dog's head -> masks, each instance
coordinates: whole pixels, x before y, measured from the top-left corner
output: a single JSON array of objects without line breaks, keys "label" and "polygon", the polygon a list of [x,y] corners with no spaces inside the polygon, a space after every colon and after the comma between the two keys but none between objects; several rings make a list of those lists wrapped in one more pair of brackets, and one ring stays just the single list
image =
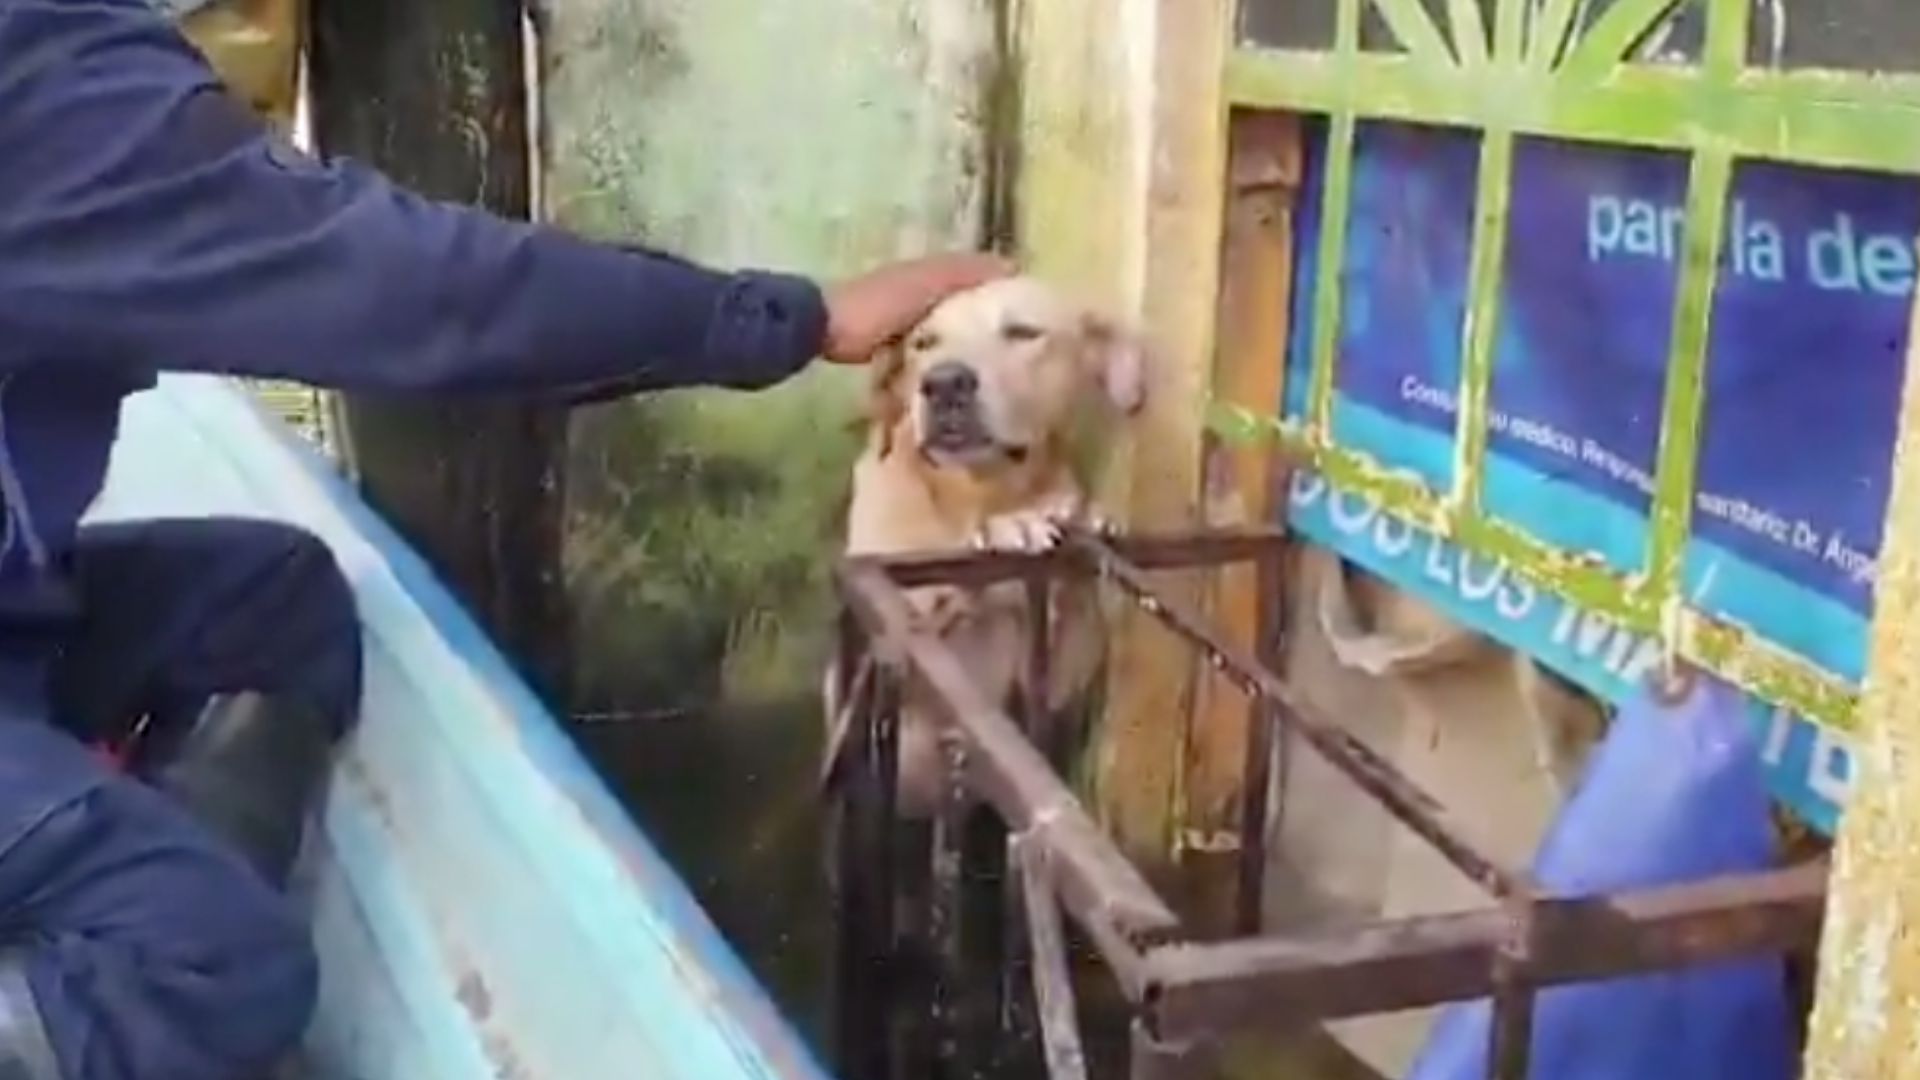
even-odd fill
[{"label": "dog's head", "polygon": [[1012,278],[993,282],[948,298],[896,347],[875,360],[875,418],[887,448],[907,440],[936,466],[975,469],[1020,462],[1062,437],[1090,405],[1128,417],[1142,408],[1147,390],[1146,352],[1136,334],[1109,317],[1072,302],[1033,278]]}]

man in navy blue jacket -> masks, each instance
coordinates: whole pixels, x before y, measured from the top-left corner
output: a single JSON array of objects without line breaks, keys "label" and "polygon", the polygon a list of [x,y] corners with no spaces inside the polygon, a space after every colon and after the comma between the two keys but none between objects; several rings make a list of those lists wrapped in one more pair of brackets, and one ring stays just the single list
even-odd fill
[{"label": "man in navy blue jacket", "polygon": [[[122,399],[166,369],[287,378],[341,390],[585,400],[693,384],[753,389],[779,382],[817,357],[858,363],[947,294],[1006,272],[997,260],[964,254],[900,264],[826,291],[803,279],[769,273],[719,273],[651,252],[608,246],[412,196],[351,162],[318,162],[271,136],[225,94],[199,54],[144,0],[0,0],[0,667],[0,1078],[7,1080],[254,1080],[295,1043],[312,1010],[317,969],[306,928],[281,897],[307,804],[359,702],[360,646],[351,597],[327,550],[306,533],[262,522],[185,521],[79,528],[78,519],[101,485]],[[99,760],[86,743],[136,715],[146,719],[139,753],[124,771]]]}]

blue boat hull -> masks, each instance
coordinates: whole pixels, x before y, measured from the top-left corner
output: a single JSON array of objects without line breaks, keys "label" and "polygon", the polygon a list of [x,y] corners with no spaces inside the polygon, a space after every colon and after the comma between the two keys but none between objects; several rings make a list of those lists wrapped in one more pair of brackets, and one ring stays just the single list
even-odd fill
[{"label": "blue boat hull", "polygon": [[686,888],[539,704],[426,568],[321,459],[233,383],[202,377],[173,377],[129,402],[109,484],[94,513],[98,519],[226,514],[281,519],[301,524],[329,541],[355,584],[368,636],[368,695],[364,719],[338,770],[306,867],[315,928],[325,965],[322,1006],[308,1043],[304,1075],[322,1080],[610,1080],[622,1076],[654,1080],[827,1080],[824,1072],[697,906]]}]

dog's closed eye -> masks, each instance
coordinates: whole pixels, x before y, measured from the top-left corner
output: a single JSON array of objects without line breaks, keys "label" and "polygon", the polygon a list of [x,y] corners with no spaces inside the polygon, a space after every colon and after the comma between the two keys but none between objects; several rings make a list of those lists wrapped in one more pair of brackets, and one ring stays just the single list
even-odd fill
[{"label": "dog's closed eye", "polygon": [[1045,331],[1040,327],[1028,323],[1010,322],[1001,326],[1001,335],[1004,340],[1015,343],[1036,341],[1045,336]]}]

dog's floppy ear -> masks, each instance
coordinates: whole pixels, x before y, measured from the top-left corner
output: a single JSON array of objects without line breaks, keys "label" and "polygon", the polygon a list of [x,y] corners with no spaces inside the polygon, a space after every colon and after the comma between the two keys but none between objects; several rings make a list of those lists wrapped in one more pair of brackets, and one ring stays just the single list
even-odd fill
[{"label": "dog's floppy ear", "polygon": [[1132,327],[1104,313],[1090,312],[1083,317],[1083,332],[1090,363],[1109,401],[1123,416],[1137,415],[1146,403],[1149,377],[1149,350],[1142,336]]},{"label": "dog's floppy ear", "polygon": [[904,349],[898,342],[885,345],[874,355],[869,365],[870,381],[867,412],[868,422],[878,439],[879,454],[883,457],[891,452],[893,433],[906,415],[907,405],[905,395],[906,362]]}]

